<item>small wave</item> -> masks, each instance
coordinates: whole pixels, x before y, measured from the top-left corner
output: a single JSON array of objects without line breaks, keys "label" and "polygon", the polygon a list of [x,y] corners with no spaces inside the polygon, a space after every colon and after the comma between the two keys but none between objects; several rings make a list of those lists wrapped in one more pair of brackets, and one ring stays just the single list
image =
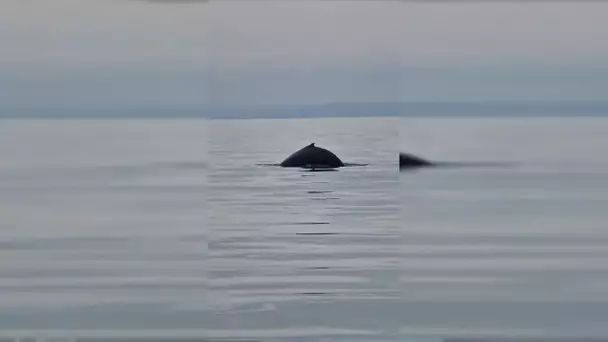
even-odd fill
[{"label": "small wave", "polygon": [[459,168],[480,167],[512,167],[519,166],[519,163],[511,162],[488,162],[466,161],[461,162],[434,162],[434,167],[446,167]]},{"label": "small wave", "polygon": [[318,296],[327,295],[330,293],[324,292],[303,292],[298,294],[308,296]]},{"label": "small wave", "polygon": [[313,167],[309,168],[307,167],[303,167],[302,170],[304,172],[332,172],[339,171],[335,168],[317,168]]},{"label": "small wave", "polygon": [[[358,167],[367,166],[370,164],[358,163],[343,163],[345,164],[341,167]],[[323,167],[318,167],[304,166],[300,167],[305,169],[324,170],[328,169],[326,170],[332,169],[330,170],[334,170],[337,168]],[[279,167],[282,165],[275,163],[257,163],[254,165],[258,166],[275,167]]]},{"label": "small wave", "polygon": [[276,167],[280,167],[280,164],[274,163],[258,163],[254,165],[259,166],[267,166]]},{"label": "small wave", "polygon": [[329,232],[302,232],[300,233],[296,233],[296,235],[314,236],[319,236],[332,235],[336,235],[339,233]]},{"label": "small wave", "polygon": [[419,167],[420,166],[408,167],[400,167],[400,171],[417,171],[421,169],[435,169],[439,168],[444,169],[454,169],[477,168],[505,168],[512,167],[510,168],[521,166],[521,164],[514,162],[486,162],[468,161],[456,162],[446,161],[444,162],[433,162],[433,164],[429,166]]}]

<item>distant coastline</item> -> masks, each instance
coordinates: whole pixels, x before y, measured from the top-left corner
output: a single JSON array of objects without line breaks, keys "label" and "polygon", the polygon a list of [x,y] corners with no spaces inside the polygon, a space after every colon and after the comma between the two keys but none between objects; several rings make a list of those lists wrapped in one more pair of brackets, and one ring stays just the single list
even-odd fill
[{"label": "distant coastline", "polygon": [[187,106],[148,106],[110,107],[79,108],[75,107],[65,108],[52,107],[42,108],[0,108],[0,118],[21,119],[32,118],[46,119],[61,118],[120,119],[134,119],[139,118],[162,119],[197,118],[206,119],[246,119],[269,118],[280,119],[334,117],[475,117],[483,118],[504,117],[608,117],[608,102],[497,102],[346,102],[322,104],[290,105],[213,105]]}]

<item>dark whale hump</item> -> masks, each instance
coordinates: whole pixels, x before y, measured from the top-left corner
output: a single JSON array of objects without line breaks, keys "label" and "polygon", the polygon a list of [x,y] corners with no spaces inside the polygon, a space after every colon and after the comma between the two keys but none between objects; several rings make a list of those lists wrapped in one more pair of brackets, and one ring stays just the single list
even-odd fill
[{"label": "dark whale hump", "polygon": [[311,144],[293,153],[279,165],[283,167],[324,167],[335,168],[344,166],[343,162],[333,153],[331,151],[318,147],[317,148],[313,142]]},{"label": "dark whale hump", "polygon": [[419,167],[432,166],[433,164],[431,162],[413,155],[404,153],[400,153],[399,156],[399,160],[400,168],[410,168]]}]

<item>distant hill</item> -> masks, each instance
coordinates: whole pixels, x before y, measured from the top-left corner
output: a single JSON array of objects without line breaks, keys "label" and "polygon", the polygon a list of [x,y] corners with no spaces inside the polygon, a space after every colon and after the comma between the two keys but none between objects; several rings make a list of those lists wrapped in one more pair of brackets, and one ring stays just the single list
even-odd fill
[{"label": "distant hill", "polygon": [[272,118],[356,117],[511,117],[532,117],[555,116],[559,117],[576,116],[608,116],[608,102],[338,102],[334,103],[305,105],[231,106],[162,106],[154,107],[136,106],[121,108],[112,107],[100,108],[24,108],[0,109],[0,118],[89,118],[93,119],[104,118],[200,118],[223,119]]}]

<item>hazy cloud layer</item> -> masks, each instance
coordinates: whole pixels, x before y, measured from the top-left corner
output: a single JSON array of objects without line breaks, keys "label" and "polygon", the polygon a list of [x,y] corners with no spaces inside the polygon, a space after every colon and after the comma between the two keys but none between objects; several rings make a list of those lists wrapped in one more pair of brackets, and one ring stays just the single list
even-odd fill
[{"label": "hazy cloud layer", "polygon": [[213,1],[203,5],[155,3],[134,0],[94,1],[73,0],[31,1],[6,0],[0,4],[0,102],[1,106],[71,105],[75,106],[181,104],[311,103],[341,101],[512,100],[602,100],[608,84],[608,26],[605,22],[608,4],[548,3],[525,4],[521,3],[429,3],[378,1]]}]

